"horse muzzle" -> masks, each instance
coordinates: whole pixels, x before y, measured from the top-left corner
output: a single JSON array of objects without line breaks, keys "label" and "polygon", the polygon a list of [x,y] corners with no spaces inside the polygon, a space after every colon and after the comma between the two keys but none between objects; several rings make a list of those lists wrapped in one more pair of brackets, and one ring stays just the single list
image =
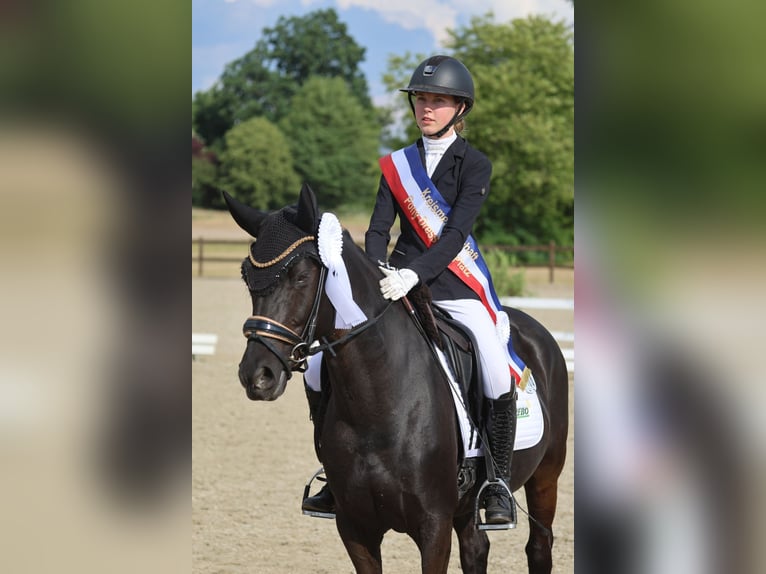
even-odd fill
[{"label": "horse muzzle", "polygon": [[[243,334],[248,340],[247,348],[239,367],[239,377],[249,399],[271,401],[282,395],[293,371],[304,371],[306,344],[300,336],[285,325],[261,316],[252,316],[244,323]],[[281,349],[276,346],[290,345],[292,349],[289,356],[284,355]]]},{"label": "horse muzzle", "polygon": [[258,368],[250,375],[240,364],[239,375],[240,381],[246,392],[248,399],[256,401],[273,401],[280,397],[285,391],[288,378],[287,372],[281,369],[275,374],[270,368],[262,366]]}]

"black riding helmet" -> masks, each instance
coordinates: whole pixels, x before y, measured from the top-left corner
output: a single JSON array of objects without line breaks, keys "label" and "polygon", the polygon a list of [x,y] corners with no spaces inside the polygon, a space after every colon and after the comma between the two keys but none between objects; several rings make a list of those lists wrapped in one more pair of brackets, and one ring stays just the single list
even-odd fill
[{"label": "black riding helmet", "polygon": [[412,94],[418,92],[434,93],[452,95],[465,104],[462,112],[457,112],[448,125],[435,135],[439,138],[453,125],[468,114],[474,105],[474,85],[472,77],[468,69],[458,60],[452,57],[444,55],[435,55],[421,62],[414,72],[407,87],[399,90],[408,93],[408,98],[411,109],[415,113]]}]

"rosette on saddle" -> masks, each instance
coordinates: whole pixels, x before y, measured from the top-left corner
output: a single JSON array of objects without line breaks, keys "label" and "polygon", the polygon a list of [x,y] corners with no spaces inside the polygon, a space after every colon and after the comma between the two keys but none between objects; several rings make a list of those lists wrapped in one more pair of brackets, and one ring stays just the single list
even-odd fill
[{"label": "rosette on saddle", "polygon": [[309,235],[295,224],[296,218],[296,208],[289,206],[271,214],[263,220],[258,231],[258,238],[249,247],[249,261],[242,264],[242,276],[248,287],[258,296],[266,295],[275,289],[280,278],[284,276],[291,266],[304,257],[311,257],[320,262],[314,235]]}]

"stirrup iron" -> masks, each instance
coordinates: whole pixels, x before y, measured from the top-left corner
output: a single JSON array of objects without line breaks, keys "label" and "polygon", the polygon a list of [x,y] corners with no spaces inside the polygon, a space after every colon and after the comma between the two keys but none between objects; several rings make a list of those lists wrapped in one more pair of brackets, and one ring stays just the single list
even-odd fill
[{"label": "stirrup iron", "polygon": [[[311,485],[315,479],[316,480],[326,483],[327,479],[324,475],[324,469],[322,465],[313,475],[305,485],[303,493],[302,501],[305,501],[309,496]],[[302,514],[309,516],[330,519],[335,519],[336,515],[333,513],[328,513],[302,509]]]},{"label": "stirrup iron", "polygon": [[498,478],[485,480],[477,493],[475,501],[475,524],[478,530],[504,530],[515,529],[517,525],[515,521],[497,524],[492,524],[481,522],[480,511],[482,496],[486,488],[492,485],[496,485],[502,487],[508,494],[514,517],[515,515],[515,500],[511,491],[504,481]]}]

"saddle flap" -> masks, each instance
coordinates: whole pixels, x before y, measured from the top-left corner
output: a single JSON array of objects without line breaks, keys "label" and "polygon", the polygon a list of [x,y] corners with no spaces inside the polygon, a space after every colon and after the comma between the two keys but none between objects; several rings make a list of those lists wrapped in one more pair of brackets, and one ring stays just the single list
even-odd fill
[{"label": "saddle flap", "polygon": [[481,383],[481,368],[475,352],[477,346],[472,334],[468,330],[442,310],[434,306],[433,310],[442,345],[443,351],[459,384],[465,402],[474,421],[482,421],[482,410],[484,402],[483,387]]}]

